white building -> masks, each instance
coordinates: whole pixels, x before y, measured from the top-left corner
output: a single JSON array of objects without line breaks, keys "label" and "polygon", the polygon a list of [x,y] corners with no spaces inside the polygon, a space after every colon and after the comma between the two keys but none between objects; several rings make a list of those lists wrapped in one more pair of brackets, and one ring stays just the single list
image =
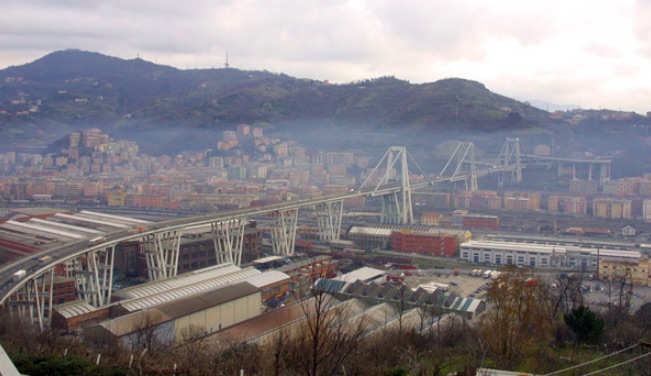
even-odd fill
[{"label": "white building", "polygon": [[636,251],[613,250],[562,245],[539,244],[508,242],[486,241],[471,241],[460,244],[460,259],[476,263],[484,263],[500,265],[515,265],[537,267],[556,267],[571,266],[597,268],[599,258],[615,259],[625,261],[639,262],[641,254]]}]

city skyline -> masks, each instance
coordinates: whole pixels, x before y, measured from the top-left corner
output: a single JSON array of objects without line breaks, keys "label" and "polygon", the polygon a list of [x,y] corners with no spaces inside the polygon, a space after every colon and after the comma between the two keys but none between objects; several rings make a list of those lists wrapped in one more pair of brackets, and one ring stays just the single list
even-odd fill
[{"label": "city skyline", "polygon": [[231,67],[248,70],[264,69],[293,76],[342,83],[384,76],[393,76],[415,83],[432,82],[449,76],[481,81],[492,91],[518,99],[597,109],[601,108],[646,113],[651,92],[651,75],[646,68],[651,52],[651,22],[645,16],[651,9],[649,1],[604,2],[566,2],[524,3],[504,0],[485,4],[471,1],[450,3],[441,1],[396,3],[388,2],[343,1],[324,4],[315,3],[227,2],[216,4],[204,1],[182,4],[174,1],[93,3],[70,2],[53,4],[43,1],[9,4],[0,16],[0,68],[28,63],[55,50],[76,48],[128,59],[140,57],[146,60],[183,69],[224,67],[227,58]]}]

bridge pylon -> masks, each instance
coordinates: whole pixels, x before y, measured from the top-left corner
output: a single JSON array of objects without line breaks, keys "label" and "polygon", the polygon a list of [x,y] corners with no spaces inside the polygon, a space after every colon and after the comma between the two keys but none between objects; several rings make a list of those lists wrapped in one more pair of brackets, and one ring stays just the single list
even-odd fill
[{"label": "bridge pylon", "polygon": [[[477,164],[483,163],[473,142],[460,142],[452,155],[448,160],[438,177],[445,176],[451,172],[450,179],[451,182],[464,180],[466,186],[466,190],[475,191],[479,190],[477,180],[478,176],[477,169]],[[450,171],[449,168],[454,162],[454,171]],[[469,168],[464,167],[469,164]],[[468,185],[468,180],[470,181],[470,185]]]},{"label": "bridge pylon", "polygon": [[339,201],[321,202],[316,205],[317,218],[319,229],[319,240],[327,242],[335,240],[339,240],[341,228],[341,224],[343,212],[343,200],[337,200]]},{"label": "bridge pylon", "polygon": [[238,266],[241,265],[242,252],[245,226],[244,220],[238,219],[236,220],[211,222],[211,234],[213,238],[215,253],[216,251],[216,259],[218,264],[227,263],[231,263]]},{"label": "bridge pylon", "polygon": [[274,255],[287,256],[292,256],[294,253],[295,239],[297,227],[298,210],[284,210],[282,211],[275,211],[268,214],[271,220],[270,229],[273,251]]},{"label": "bridge pylon", "polygon": [[[406,147],[398,146],[391,146],[384,155],[378,164],[372,171],[361,186],[361,188],[369,187],[375,184],[375,188],[371,195],[376,196],[383,196],[383,200],[382,223],[403,224],[409,224],[414,222],[413,213],[408,165],[410,159],[419,171],[421,175],[427,179],[427,176],[413,158],[408,153]],[[382,192],[382,188],[393,184],[400,184],[400,191],[389,194]]]},{"label": "bridge pylon", "polygon": [[149,234],[144,237],[143,242],[149,280],[154,281],[171,277],[176,276],[178,268],[178,262],[182,231],[181,229],[167,231]]},{"label": "bridge pylon", "polygon": [[502,148],[502,149],[495,162],[496,166],[503,168],[498,177],[498,187],[503,187],[505,178],[507,173],[510,173],[511,181],[518,183],[522,182],[522,171],[521,154],[519,138],[507,138]]},{"label": "bridge pylon", "polygon": [[12,317],[16,315],[31,324],[37,325],[42,332],[51,321],[51,316],[53,311],[54,297],[54,269],[50,269],[37,277],[31,278],[9,297],[5,303],[9,308],[9,313]]},{"label": "bridge pylon", "polygon": [[95,307],[100,307],[110,302],[112,291],[113,274],[115,254],[115,244],[108,247],[96,249],[90,251],[73,263],[73,272],[77,287],[77,292],[80,298],[85,300],[89,304]]}]

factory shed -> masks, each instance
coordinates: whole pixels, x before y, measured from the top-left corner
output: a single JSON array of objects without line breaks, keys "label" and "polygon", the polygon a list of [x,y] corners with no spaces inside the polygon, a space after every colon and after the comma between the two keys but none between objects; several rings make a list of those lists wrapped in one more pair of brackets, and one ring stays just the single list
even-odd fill
[{"label": "factory shed", "polygon": [[87,329],[86,335],[92,337],[99,335],[113,337],[128,347],[137,348],[141,342],[144,330],[155,337],[155,341],[161,344],[179,343],[187,340],[189,336],[205,335],[246,320],[259,315],[262,308],[261,295],[260,289],[247,282],[240,282],[211,291],[189,297],[168,302],[160,305],[135,312],[106,321]]},{"label": "factory shed", "polygon": [[229,327],[215,333],[207,338],[208,343],[212,343],[216,344],[236,338],[247,341],[272,331],[279,327],[285,326],[290,323],[302,319],[305,315],[304,307],[299,304],[291,304],[263,314]]},{"label": "factory shed", "polygon": [[62,304],[55,307],[52,316],[52,326],[58,330],[73,331],[87,325],[96,323],[109,318],[110,308],[95,308],[83,300],[78,300],[71,302]]},{"label": "factory shed", "polygon": [[271,299],[275,299],[285,295],[290,291],[290,286],[291,280],[290,276],[279,271],[271,270],[246,278],[246,282],[247,282],[260,289],[262,294],[262,299],[266,301]]},{"label": "factory shed", "polygon": [[486,304],[483,300],[479,299],[456,297],[449,306],[450,307],[445,307],[447,312],[455,313],[467,319],[471,320],[486,309]]},{"label": "factory shed", "polygon": [[363,282],[369,282],[380,278],[384,279],[385,274],[386,276],[386,271],[373,268],[369,267],[363,267],[337,277],[333,279],[350,283],[353,283],[359,280]]},{"label": "factory shed", "polygon": [[263,344],[269,343],[280,331],[284,331],[288,333],[298,333],[304,324],[306,319],[314,314],[317,306],[321,306],[322,314],[326,312],[331,312],[341,318],[350,317],[368,308],[369,306],[358,300],[352,299],[342,302],[326,294],[316,298],[308,298],[296,303],[304,314],[297,319],[286,323],[249,339],[249,342],[253,342]]}]

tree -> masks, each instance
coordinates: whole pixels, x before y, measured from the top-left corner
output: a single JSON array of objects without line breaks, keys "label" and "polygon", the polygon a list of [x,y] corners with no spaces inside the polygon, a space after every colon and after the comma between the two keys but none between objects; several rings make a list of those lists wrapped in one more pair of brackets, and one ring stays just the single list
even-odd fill
[{"label": "tree", "polygon": [[525,270],[511,269],[492,282],[487,292],[492,303],[480,320],[479,336],[489,355],[504,368],[517,365],[524,357],[535,349],[540,350],[550,342],[554,318],[550,316],[550,309],[546,306],[548,302],[545,298],[546,286],[537,279],[531,276]]},{"label": "tree", "polygon": [[582,305],[564,316],[565,321],[575,334],[578,342],[594,344],[598,342],[604,331],[604,321],[596,316],[594,312],[587,307]]},{"label": "tree", "polygon": [[345,320],[353,315],[348,304],[340,303],[324,289],[312,289],[310,298],[302,299],[298,302],[305,317],[302,323],[296,331],[290,334],[289,361],[295,365],[301,374],[313,376],[322,375],[333,375],[340,372],[347,359],[351,357],[356,351],[367,326],[367,321],[362,316],[355,320]]}]

